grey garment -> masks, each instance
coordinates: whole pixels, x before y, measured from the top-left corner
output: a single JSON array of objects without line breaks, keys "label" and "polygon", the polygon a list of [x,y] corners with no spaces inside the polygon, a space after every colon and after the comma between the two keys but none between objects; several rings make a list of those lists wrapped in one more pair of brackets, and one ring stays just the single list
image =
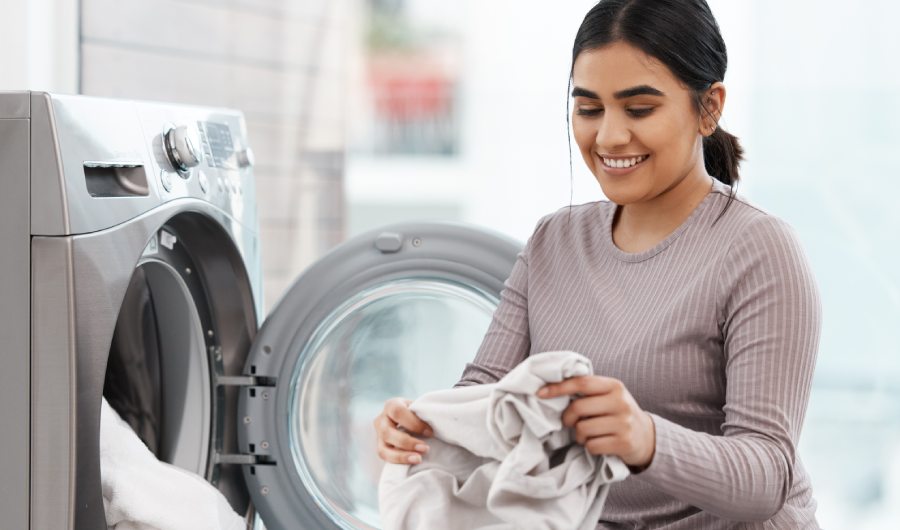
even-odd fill
[{"label": "grey garment", "polygon": [[409,408],[433,428],[434,435],[429,441],[430,448],[419,465],[385,464],[379,484],[379,504],[382,526],[388,530],[429,530],[437,528],[462,528],[504,530],[591,530],[600,515],[611,484],[627,477],[629,470],[619,458],[591,455],[583,446],[573,443],[572,430],[562,426],[561,416],[571,399],[568,395],[543,400],[534,394],[545,384],[592,373],[590,361],[578,353],[567,351],[537,353],[520,364],[497,383],[431,392],[416,399]]},{"label": "grey garment", "polygon": [[709,194],[682,225],[651,249],[631,254],[617,248],[610,234],[617,205],[606,200],[568,207],[543,217],[514,265],[486,335],[472,363],[468,364],[457,386],[495,382],[534,351],[575,350],[591,359],[595,373],[621,379],[642,408],[650,413],[656,426],[656,454],[650,466],[611,490],[598,528],[817,528],[811,485],[796,450],[808,401],[821,330],[821,303],[818,288],[795,232],[788,224],[738,196],[715,224],[733,190],[716,179]]}]

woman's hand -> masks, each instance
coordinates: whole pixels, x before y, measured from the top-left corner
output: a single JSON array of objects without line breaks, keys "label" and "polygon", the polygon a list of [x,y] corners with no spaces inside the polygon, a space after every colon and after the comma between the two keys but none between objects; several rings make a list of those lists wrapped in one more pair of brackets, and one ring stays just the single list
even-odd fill
[{"label": "woman's hand", "polygon": [[378,439],[378,456],[386,462],[400,464],[417,464],[422,462],[422,454],[428,451],[428,446],[411,434],[417,434],[427,437],[432,436],[433,432],[431,428],[417,417],[409,408],[411,400],[397,397],[386,401],[382,413],[376,417],[373,423]]},{"label": "woman's hand", "polygon": [[577,442],[586,447],[592,455],[616,455],[629,466],[643,468],[649,465],[655,453],[655,427],[651,417],[639,407],[622,382],[612,378],[593,375],[573,377],[558,383],[549,384],[539,390],[537,395],[543,399],[564,395],[576,395],[562,415],[563,424],[567,427],[574,427]]}]

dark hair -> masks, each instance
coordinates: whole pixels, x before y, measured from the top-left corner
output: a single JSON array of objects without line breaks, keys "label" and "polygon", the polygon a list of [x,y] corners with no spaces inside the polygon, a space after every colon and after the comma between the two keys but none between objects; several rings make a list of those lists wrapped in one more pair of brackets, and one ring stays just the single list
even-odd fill
[{"label": "dark hair", "polygon": [[[701,100],[704,93],[713,83],[723,81],[727,65],[726,47],[716,20],[705,0],[601,0],[587,13],[575,37],[567,94],[567,137],[569,130],[569,112],[568,99],[573,77],[575,60],[582,51],[596,49],[615,42],[626,42],[666,65],[691,91],[695,110],[699,113],[704,111],[718,123],[718,117],[713,116]],[[717,126],[713,134],[703,139],[703,151],[705,166],[710,175],[733,188],[739,180],[738,168],[745,152],[736,137]],[[735,197],[735,190],[723,210],[722,215]],[[571,179],[571,138],[569,145]]]}]

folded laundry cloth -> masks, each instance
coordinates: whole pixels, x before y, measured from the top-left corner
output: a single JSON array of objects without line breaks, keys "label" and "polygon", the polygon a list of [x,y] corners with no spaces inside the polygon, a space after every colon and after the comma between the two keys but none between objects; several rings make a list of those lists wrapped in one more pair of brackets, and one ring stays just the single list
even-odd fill
[{"label": "folded laundry cloth", "polygon": [[157,459],[104,398],[101,405],[100,458],[102,493],[108,529],[123,530],[244,530],[248,527],[243,519],[234,511],[221,492],[197,475]]},{"label": "folded laundry cloth", "polygon": [[594,456],[576,442],[571,430],[563,427],[561,416],[571,399],[568,395],[544,400],[535,394],[544,384],[593,373],[590,360],[573,351],[554,351],[532,355],[496,383],[429,392],[411,403],[410,409],[433,428],[434,436],[428,440],[430,448],[418,465],[385,464],[379,482],[379,508],[383,527],[387,530],[458,528],[502,530],[523,529],[594,530],[611,484],[628,476],[628,467],[616,456]]}]

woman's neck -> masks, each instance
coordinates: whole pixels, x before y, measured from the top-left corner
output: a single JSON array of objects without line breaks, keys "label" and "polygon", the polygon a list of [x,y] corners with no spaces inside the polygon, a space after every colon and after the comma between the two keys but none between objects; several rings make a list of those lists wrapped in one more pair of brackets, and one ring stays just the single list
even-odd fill
[{"label": "woman's neck", "polygon": [[712,188],[712,177],[703,171],[694,176],[689,175],[668,190],[649,200],[624,205],[617,207],[612,227],[613,240],[620,249],[631,252],[639,252],[653,247],[678,228],[704,199]]}]

